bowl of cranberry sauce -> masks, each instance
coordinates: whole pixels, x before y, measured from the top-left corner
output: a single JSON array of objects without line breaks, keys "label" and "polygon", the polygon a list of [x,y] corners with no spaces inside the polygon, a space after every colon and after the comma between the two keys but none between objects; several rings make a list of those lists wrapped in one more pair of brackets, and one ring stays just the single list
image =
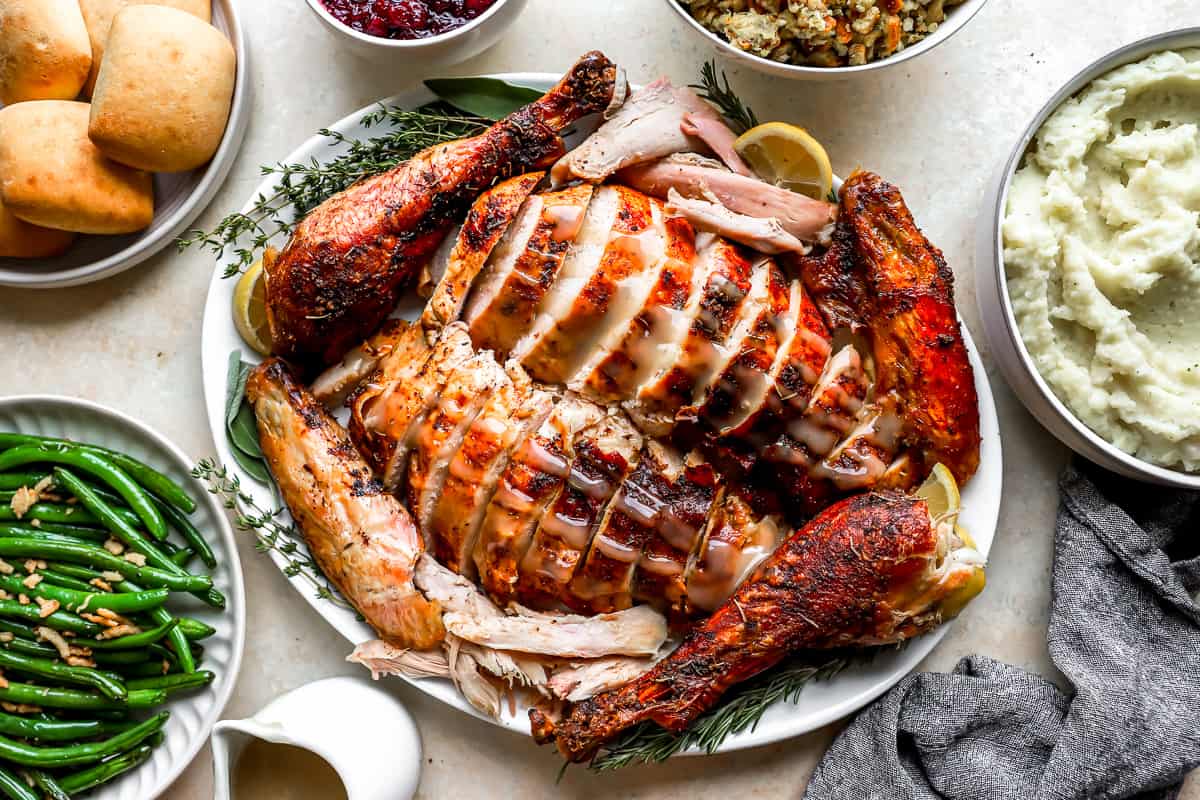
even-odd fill
[{"label": "bowl of cranberry sauce", "polygon": [[379,60],[407,63],[413,66],[442,66],[471,58],[494,44],[523,8],[527,0],[308,0],[308,5],[325,25],[360,55]]}]

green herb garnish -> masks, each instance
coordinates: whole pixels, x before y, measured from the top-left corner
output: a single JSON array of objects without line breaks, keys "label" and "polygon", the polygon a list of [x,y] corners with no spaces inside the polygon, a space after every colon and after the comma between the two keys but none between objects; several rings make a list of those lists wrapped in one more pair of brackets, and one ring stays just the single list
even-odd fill
[{"label": "green herb garnish", "polygon": [[734,132],[740,134],[760,124],[755,112],[741,100],[732,89],[723,69],[718,80],[716,62],[711,60],[704,64],[701,70],[701,84],[690,84],[689,88],[696,89],[702,98],[712,103],[726,120]]},{"label": "green herb garnish", "polygon": [[611,771],[638,764],[660,763],[688,748],[695,747],[711,755],[731,735],[754,729],[766,711],[777,702],[795,702],[805,687],[814,680],[829,680],[851,664],[851,656],[839,653],[817,664],[801,659],[793,659],[731,689],[718,706],[708,711],[686,730],[679,733],[670,732],[651,722],[642,723],[602,750],[589,764],[589,769],[596,771]]},{"label": "green herb garnish", "polygon": [[225,430],[232,456],[241,469],[261,484],[272,485],[266,462],[259,444],[256,419],[252,407],[245,397],[245,384],[254,365],[242,362],[240,350],[235,350],[230,353],[227,372],[227,393],[225,403]]}]

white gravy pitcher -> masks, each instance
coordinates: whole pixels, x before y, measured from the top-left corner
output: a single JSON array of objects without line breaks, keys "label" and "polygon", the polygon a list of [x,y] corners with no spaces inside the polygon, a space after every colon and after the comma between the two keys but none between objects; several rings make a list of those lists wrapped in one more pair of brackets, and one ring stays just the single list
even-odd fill
[{"label": "white gravy pitcher", "polygon": [[337,677],[309,683],[275,699],[249,719],[220,721],[214,726],[211,741],[213,751],[215,800],[232,800],[234,765],[240,752],[254,738],[304,749],[321,756],[339,776],[350,800],[410,800],[416,792],[421,770],[421,742],[415,723],[406,708],[392,695],[359,678]]}]

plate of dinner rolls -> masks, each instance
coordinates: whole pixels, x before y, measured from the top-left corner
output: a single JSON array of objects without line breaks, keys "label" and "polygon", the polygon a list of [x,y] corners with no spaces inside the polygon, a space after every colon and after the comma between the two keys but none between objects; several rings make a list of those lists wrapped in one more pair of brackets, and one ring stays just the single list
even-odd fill
[{"label": "plate of dinner rolls", "polygon": [[31,287],[70,286],[101,279],[136,265],[172,243],[210,202],[231,166],[248,123],[249,87],[244,36],[232,0],[0,0],[0,209],[0,285]]}]

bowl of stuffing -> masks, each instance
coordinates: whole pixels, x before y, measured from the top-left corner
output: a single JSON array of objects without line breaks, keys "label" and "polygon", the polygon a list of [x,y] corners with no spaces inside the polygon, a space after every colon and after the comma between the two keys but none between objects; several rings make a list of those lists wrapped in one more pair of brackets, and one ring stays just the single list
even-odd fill
[{"label": "bowl of stuffing", "polygon": [[797,79],[833,79],[868,72],[905,61],[936,47],[964,26],[983,6],[986,0],[666,0],[667,4],[696,32],[728,57],[766,73]]}]

